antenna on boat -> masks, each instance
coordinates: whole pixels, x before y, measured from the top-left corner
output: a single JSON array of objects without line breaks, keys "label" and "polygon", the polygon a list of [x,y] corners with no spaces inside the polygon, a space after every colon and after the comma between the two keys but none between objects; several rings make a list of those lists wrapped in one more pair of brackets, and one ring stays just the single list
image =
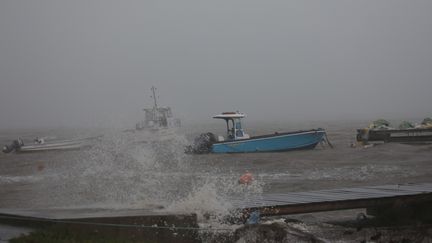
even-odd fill
[{"label": "antenna on boat", "polygon": [[153,96],[152,97],[154,100],[154,106],[157,110],[157,100],[155,92],[156,89],[153,85],[151,89],[152,90]]}]

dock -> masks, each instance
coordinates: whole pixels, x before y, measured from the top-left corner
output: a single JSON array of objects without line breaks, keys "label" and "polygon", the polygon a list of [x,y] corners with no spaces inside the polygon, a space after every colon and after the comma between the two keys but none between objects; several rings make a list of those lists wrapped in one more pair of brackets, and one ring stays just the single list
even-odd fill
[{"label": "dock", "polygon": [[369,186],[353,188],[335,189],[324,190],[304,192],[293,192],[268,194],[246,198],[231,198],[232,204],[246,215],[257,210],[261,216],[272,216],[307,213],[352,209],[364,208],[368,209],[371,213],[377,209],[391,208],[403,206],[420,205],[424,206],[432,202],[432,183],[418,183],[414,184],[387,185],[379,186]]},{"label": "dock", "polygon": [[[367,214],[378,216],[388,216],[399,215],[411,217],[417,217],[428,220],[432,220],[432,183],[417,183],[393,185],[370,186],[302,192],[273,193],[244,197],[228,198],[235,209],[234,216],[237,220],[232,222],[245,222],[252,213],[258,212],[260,216],[277,216],[339,210],[367,208]],[[205,230],[200,228],[197,221],[197,215],[181,213],[157,212],[153,210],[125,209],[84,209],[0,209],[0,224],[37,228],[54,226],[61,227],[77,234],[108,236],[134,241],[145,239],[155,242],[199,242],[198,231]],[[208,229],[213,231],[219,229]]]}]

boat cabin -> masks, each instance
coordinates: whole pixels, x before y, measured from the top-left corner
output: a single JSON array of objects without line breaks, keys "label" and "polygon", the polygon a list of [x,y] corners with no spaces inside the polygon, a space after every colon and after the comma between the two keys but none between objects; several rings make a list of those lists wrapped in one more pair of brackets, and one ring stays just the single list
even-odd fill
[{"label": "boat cabin", "polygon": [[145,111],[145,120],[142,121],[136,124],[136,130],[150,129],[155,130],[161,128],[180,127],[181,125],[180,119],[173,117],[172,111],[170,107],[162,107],[158,106],[157,101],[157,97],[155,92],[156,88],[152,87],[153,96],[152,97],[154,101],[154,106],[151,108],[146,108],[142,110]]},{"label": "boat cabin", "polygon": [[[225,120],[227,128],[227,140],[235,140],[246,139],[250,138],[250,136],[244,132],[244,131],[241,124],[241,119],[247,116],[243,113],[237,112],[224,112],[220,114],[213,117],[213,118],[217,119],[221,119]],[[220,135],[218,141],[224,141],[225,139],[221,136]]]},{"label": "boat cabin", "polygon": [[154,107],[156,108],[151,108],[143,109],[145,112],[145,122],[146,126],[150,127],[154,126],[161,127],[168,127],[169,125],[168,123],[169,119],[173,117],[172,112],[170,107]]}]

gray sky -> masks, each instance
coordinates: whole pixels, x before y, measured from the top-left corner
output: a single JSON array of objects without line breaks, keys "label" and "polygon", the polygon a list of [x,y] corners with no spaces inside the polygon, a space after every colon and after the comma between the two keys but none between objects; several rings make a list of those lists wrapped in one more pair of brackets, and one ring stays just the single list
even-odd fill
[{"label": "gray sky", "polygon": [[142,116],[141,107],[151,106],[150,86],[157,85],[161,104],[171,106],[175,114],[187,122],[193,119],[204,120],[221,111],[238,110],[246,112],[250,119],[320,120],[325,119],[396,117],[419,117],[432,116],[432,1],[382,0],[274,1],[250,0],[178,1],[144,0],[129,1],[87,0],[1,0],[0,6],[0,127],[132,125]]}]

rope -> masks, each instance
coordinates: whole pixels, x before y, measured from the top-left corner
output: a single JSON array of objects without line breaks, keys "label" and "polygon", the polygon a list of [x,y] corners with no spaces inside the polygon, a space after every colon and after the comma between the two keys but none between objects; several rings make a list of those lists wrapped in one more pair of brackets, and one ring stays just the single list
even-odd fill
[{"label": "rope", "polygon": [[114,227],[137,228],[159,229],[178,230],[189,230],[212,231],[232,231],[232,229],[224,228],[206,228],[188,227],[166,226],[159,226],[155,225],[151,226],[145,225],[120,224],[108,223],[86,222],[81,221],[59,220],[39,218],[24,217],[8,216],[0,215],[0,219],[10,219],[28,221],[45,222],[54,223],[75,224],[88,225],[101,226]]},{"label": "rope", "polygon": [[326,142],[330,147],[331,148],[333,149],[334,147],[331,143],[328,138],[327,133],[323,133],[325,134],[325,138]]}]

